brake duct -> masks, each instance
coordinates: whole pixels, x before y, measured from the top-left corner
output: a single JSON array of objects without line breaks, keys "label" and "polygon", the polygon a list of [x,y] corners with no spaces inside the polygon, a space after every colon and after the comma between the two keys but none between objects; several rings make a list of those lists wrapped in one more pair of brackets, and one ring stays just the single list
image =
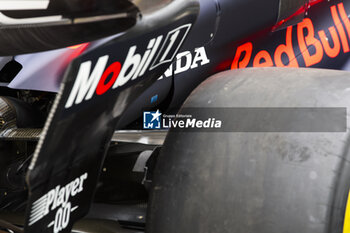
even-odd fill
[{"label": "brake duct", "polygon": [[[5,140],[22,140],[33,141],[38,140],[41,132],[41,128],[30,127],[39,125],[39,117],[34,116],[33,120],[33,110],[28,106],[24,103],[9,97],[0,97],[0,139]],[[25,127],[26,124],[28,127]],[[19,113],[21,114],[19,117]]]}]

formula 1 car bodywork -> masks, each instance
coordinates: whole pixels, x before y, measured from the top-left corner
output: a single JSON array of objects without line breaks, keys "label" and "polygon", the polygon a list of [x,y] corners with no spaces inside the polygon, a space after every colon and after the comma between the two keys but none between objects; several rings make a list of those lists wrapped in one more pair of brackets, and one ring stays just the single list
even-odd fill
[{"label": "formula 1 car bodywork", "polygon": [[[349,58],[350,50],[350,1],[292,0],[239,0],[235,1],[225,0],[80,1],[57,0],[13,1],[0,0],[0,67],[0,146],[1,150],[0,207],[1,211],[0,232],[72,232],[118,232],[144,230],[146,204],[150,190],[157,190],[151,181],[160,173],[153,173],[163,141],[162,135],[167,132],[135,131],[142,129],[141,119],[145,110],[177,111],[195,88],[209,77],[223,71],[254,67],[305,67],[350,70]],[[162,196],[168,194],[166,190],[161,195],[154,191],[147,224],[148,232],[170,232],[164,222],[158,224],[157,220],[166,206],[153,207],[165,202]],[[181,232],[207,232],[203,229],[180,227]],[[242,222],[242,228],[237,227],[235,232],[254,232]],[[74,224],[89,213],[90,218]],[[167,226],[176,232],[176,228],[167,221]],[[224,226],[215,230],[229,232]],[[190,225],[180,220],[181,226]],[[174,137],[169,136],[168,144]],[[165,182],[160,177],[158,183]],[[128,132],[132,139],[127,139]],[[344,215],[339,221],[344,222]]]}]

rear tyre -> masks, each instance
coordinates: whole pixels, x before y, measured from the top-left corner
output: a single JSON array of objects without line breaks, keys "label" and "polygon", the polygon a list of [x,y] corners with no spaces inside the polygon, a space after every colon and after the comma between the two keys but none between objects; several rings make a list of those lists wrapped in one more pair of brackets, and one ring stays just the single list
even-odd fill
[{"label": "rear tyre", "polygon": [[[147,232],[158,233],[207,233],[211,232],[260,233],[307,233],[342,232],[346,206],[350,185],[350,176],[349,133],[196,133],[170,131],[158,160],[153,189],[150,200],[147,225]],[[209,79],[196,89],[185,103],[184,107],[350,107],[350,76],[348,72],[320,70],[265,68],[223,72]]]}]

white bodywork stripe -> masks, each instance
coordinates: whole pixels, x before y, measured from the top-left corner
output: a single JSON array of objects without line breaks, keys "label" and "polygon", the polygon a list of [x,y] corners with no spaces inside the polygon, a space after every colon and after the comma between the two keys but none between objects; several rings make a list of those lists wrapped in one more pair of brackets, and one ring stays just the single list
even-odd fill
[{"label": "white bodywork stripe", "polygon": [[47,9],[50,1],[48,0],[0,0],[0,10],[32,10]]},{"label": "white bodywork stripe", "polygon": [[[32,24],[49,23],[53,23],[55,22],[59,23],[63,23],[62,18],[62,16],[49,16],[43,17],[27,18],[19,19],[11,18],[6,16],[0,12],[0,25],[3,24],[8,25],[27,24]],[[69,21],[66,22],[69,23]],[[1,1],[0,3],[1,5]]]}]

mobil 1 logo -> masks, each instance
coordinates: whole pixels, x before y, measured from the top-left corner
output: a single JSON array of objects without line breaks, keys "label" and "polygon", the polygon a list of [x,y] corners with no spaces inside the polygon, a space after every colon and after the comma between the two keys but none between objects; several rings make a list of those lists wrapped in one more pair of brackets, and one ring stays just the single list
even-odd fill
[{"label": "mobil 1 logo", "polygon": [[165,63],[171,62],[180,48],[188,34],[191,27],[191,24],[186,24],[169,32],[166,37],[161,48],[150,69],[151,70]]}]

